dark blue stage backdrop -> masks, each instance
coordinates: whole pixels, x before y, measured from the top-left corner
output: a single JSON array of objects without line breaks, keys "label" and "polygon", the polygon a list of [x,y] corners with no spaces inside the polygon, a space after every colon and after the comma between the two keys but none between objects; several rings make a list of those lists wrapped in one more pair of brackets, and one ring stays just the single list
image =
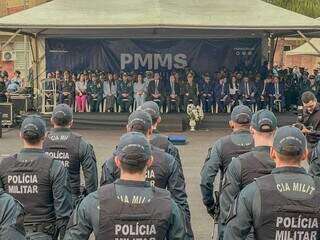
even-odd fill
[{"label": "dark blue stage backdrop", "polygon": [[219,67],[224,66],[233,69],[238,66],[243,66],[246,62],[249,66],[258,67],[261,62],[261,39],[247,38],[249,39],[147,39],[46,39],[46,57],[47,71],[54,71],[58,69],[69,69],[76,72],[86,69],[97,69],[114,72],[120,72],[121,70],[132,71],[156,70],[163,72],[181,68],[190,67],[198,73],[209,72],[214,73]]}]

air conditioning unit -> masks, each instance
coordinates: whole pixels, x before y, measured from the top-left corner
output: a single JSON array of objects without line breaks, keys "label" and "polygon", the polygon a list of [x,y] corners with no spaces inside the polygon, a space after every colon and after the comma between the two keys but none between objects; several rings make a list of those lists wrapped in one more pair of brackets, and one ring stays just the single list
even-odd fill
[{"label": "air conditioning unit", "polygon": [[2,61],[15,61],[16,57],[16,55],[15,51],[3,51],[2,54]]}]

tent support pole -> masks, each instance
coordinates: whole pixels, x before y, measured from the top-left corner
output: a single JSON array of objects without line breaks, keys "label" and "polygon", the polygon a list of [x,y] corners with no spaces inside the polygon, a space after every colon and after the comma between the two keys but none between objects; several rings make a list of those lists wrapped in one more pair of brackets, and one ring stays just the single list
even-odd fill
[{"label": "tent support pole", "polygon": [[275,39],[273,35],[271,33],[269,37],[270,38],[269,47],[269,68],[271,69],[273,68],[274,60],[274,53],[275,43]]},{"label": "tent support pole", "polygon": [[10,44],[10,43],[21,31],[21,29],[19,29],[4,43],[3,47],[2,45],[0,51],[4,51],[2,50],[5,49],[6,46]]},{"label": "tent support pole", "polygon": [[[38,42],[38,35],[35,35],[35,40],[34,38],[35,44],[35,66],[36,82],[36,87],[37,91],[36,96],[37,100],[37,104],[39,104],[39,59]],[[37,107],[38,109],[38,106]]]},{"label": "tent support pole", "polygon": [[311,46],[320,56],[320,51],[310,40],[310,39],[305,36],[302,32],[298,30],[297,33]]}]

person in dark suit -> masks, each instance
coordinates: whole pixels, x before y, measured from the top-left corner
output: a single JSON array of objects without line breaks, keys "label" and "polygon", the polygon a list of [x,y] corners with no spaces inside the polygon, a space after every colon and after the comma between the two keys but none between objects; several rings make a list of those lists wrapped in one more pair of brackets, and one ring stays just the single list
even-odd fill
[{"label": "person in dark suit", "polygon": [[[64,74],[64,79],[58,83],[57,82],[58,87],[59,99],[59,104],[66,103],[70,106],[73,106],[74,102],[75,94],[75,81],[74,83],[71,79],[70,73],[69,71],[65,71]],[[67,101],[67,102],[64,101],[68,100]]]},{"label": "person in dark suit", "polygon": [[156,72],[154,75],[154,80],[152,80],[150,81],[147,89],[148,95],[148,100],[156,102],[159,106],[160,108],[163,106],[165,98],[165,87],[160,77],[160,74]]},{"label": "person in dark suit", "polygon": [[201,102],[202,102],[202,107],[204,112],[210,112],[213,104],[213,97],[214,89],[214,85],[212,81],[210,81],[210,77],[208,73],[207,72],[204,76],[204,80],[200,85],[199,89]]},{"label": "person in dark suit", "polygon": [[240,94],[243,105],[244,104],[250,107],[256,102],[255,100],[256,92],[257,94],[257,89],[255,85],[252,81],[250,81],[248,76],[244,76],[243,79],[242,83],[240,85]]},{"label": "person in dark suit", "polygon": [[169,112],[172,112],[174,108],[176,112],[180,104],[180,85],[177,81],[174,74],[172,74],[170,75],[169,84],[167,85],[166,92],[167,108]]},{"label": "person in dark suit", "polygon": [[237,76],[232,76],[231,81],[229,84],[229,101],[231,105],[232,108],[237,105],[238,105],[239,97],[239,83],[236,77]]},{"label": "person in dark suit", "polygon": [[256,97],[259,110],[260,109],[265,109],[269,103],[269,96],[271,81],[271,80],[269,77],[265,79],[262,85],[259,85],[257,89],[257,95]]},{"label": "person in dark suit", "polygon": [[306,85],[304,89],[304,92],[308,91],[312,92],[319,100],[319,83],[317,82],[316,81],[315,75],[309,75],[308,79],[309,79],[308,83],[310,83]]},{"label": "person in dark suit", "polygon": [[219,83],[215,85],[214,89],[214,93],[216,104],[218,104],[218,111],[220,112],[224,112],[227,105],[228,100],[229,88],[228,84],[226,82],[226,77],[223,75],[219,77]]},{"label": "person in dark suit", "polygon": [[181,96],[183,96],[183,111],[186,111],[187,107],[188,104],[191,103],[195,105],[198,105],[198,90],[197,85],[194,79],[194,74],[191,70],[187,75],[187,80],[183,85],[182,87]]},{"label": "person in dark suit", "polygon": [[276,100],[280,100],[281,102],[281,109],[284,110],[285,106],[285,87],[283,83],[279,81],[279,77],[275,76],[273,79],[273,81],[270,85],[269,100],[269,104],[271,111],[274,111],[274,104]]}]

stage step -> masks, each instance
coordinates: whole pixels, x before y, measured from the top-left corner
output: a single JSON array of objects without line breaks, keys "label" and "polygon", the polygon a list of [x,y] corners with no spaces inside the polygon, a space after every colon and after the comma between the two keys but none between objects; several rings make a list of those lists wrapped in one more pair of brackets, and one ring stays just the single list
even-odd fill
[{"label": "stage step", "polygon": [[[127,121],[129,114],[123,113],[74,113],[74,124],[73,128],[78,129],[125,129]],[[173,132],[181,132],[189,129],[188,118],[187,120],[186,114],[180,113],[182,114],[166,114],[162,115],[162,120],[159,129],[160,131]],[[205,114],[205,117],[201,123],[197,125],[196,129],[203,130],[211,130],[219,128],[229,128],[230,114],[218,113],[220,114]],[[289,125],[295,123],[297,115],[291,112],[284,113],[277,113],[278,123],[279,126]],[[50,115],[42,115],[49,125]]]},{"label": "stage step", "polygon": [[[73,128],[78,129],[123,129],[126,127],[129,114],[125,113],[74,113],[74,124]],[[180,132],[186,130],[184,125],[186,121],[183,119],[184,115],[180,114],[168,114],[162,116],[162,120],[159,129],[161,131],[165,131]],[[49,122],[51,116],[47,115],[42,115],[45,120]]]}]

